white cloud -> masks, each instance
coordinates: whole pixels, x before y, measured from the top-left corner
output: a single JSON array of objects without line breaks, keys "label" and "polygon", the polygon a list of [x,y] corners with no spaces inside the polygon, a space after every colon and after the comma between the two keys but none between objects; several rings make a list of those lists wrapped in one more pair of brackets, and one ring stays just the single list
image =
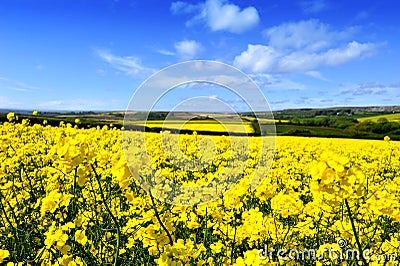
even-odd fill
[{"label": "white cloud", "polygon": [[58,100],[53,100],[42,102],[38,104],[34,107],[43,110],[55,110],[74,111],[78,110],[89,111],[114,110],[118,109],[119,101],[114,99],[106,100],[101,100],[79,99]]},{"label": "white cloud", "polygon": [[316,79],[322,80],[325,81],[330,81],[324,77],[320,72],[314,70],[310,70],[310,71],[305,72],[305,74]]},{"label": "white cloud", "polygon": [[319,53],[295,52],[281,58],[277,63],[277,68],[279,72],[299,72],[316,69],[317,67],[334,66],[340,65],[355,59],[364,58],[372,55],[376,47],[376,44],[366,43],[359,43],[355,41],[348,43],[345,47],[330,49],[328,51]]},{"label": "white cloud", "polygon": [[199,10],[200,6],[191,4],[181,1],[176,1],[171,4],[170,9],[173,14],[188,13],[196,12]]},{"label": "white cloud", "polygon": [[303,0],[305,1],[300,2],[300,4],[304,12],[309,14],[310,13],[317,13],[322,11],[328,8],[329,6],[329,5],[328,1],[324,0]]},{"label": "white cloud", "polygon": [[241,9],[240,7],[223,0],[208,0],[197,5],[194,5],[179,1],[172,3],[171,8],[172,13],[177,14],[181,13],[186,14],[190,14],[194,13],[195,15],[192,19],[187,22],[187,25],[191,25],[200,22],[204,23],[213,31],[220,31],[222,30],[234,33],[241,33],[254,27],[259,23],[259,15],[257,9],[251,6]]},{"label": "white cloud", "polygon": [[16,91],[26,92],[41,91],[45,90],[45,89],[35,86],[22,82],[10,79],[4,77],[0,77],[0,89],[4,89]]},{"label": "white cloud", "polygon": [[63,102],[59,100],[54,100],[45,102],[39,104],[38,106],[46,109],[47,108],[51,109],[52,108],[61,106]]},{"label": "white cloud", "polygon": [[383,96],[391,98],[395,98],[397,93],[398,93],[398,89],[392,85],[386,85],[380,82],[365,82],[367,83],[355,84],[349,84],[339,91],[339,95],[343,95],[350,94],[350,95],[359,97],[360,96],[369,96],[374,95],[373,99],[374,98],[378,97]]},{"label": "white cloud", "polygon": [[292,91],[301,91],[307,89],[307,88],[304,84],[296,82],[282,75],[276,74],[273,75],[269,74],[263,74],[259,73],[257,74],[249,74],[249,75],[260,88],[265,90],[269,93],[274,93],[281,90]]},{"label": "white cloud", "polygon": [[245,69],[250,70],[253,72],[258,73],[272,70],[278,59],[280,55],[275,49],[269,46],[259,45],[253,45],[249,44],[247,50],[243,52],[239,55],[235,57],[234,62],[234,66],[235,66],[241,69]]},{"label": "white cloud", "polygon": [[174,56],[175,54],[174,52],[162,49],[157,50],[158,53],[169,56]]},{"label": "white cloud", "polygon": [[19,91],[24,92],[28,92],[29,90],[25,88],[19,87],[9,87],[10,90]]},{"label": "white cloud", "polygon": [[267,29],[263,33],[268,40],[269,45],[280,50],[294,50],[301,49],[315,51],[328,47],[334,42],[342,40],[351,36],[358,29],[355,27],[350,27],[343,31],[335,31],[331,30],[329,25],[320,22],[320,20],[312,19],[310,20],[287,23]]},{"label": "white cloud", "polygon": [[269,41],[268,45],[258,44],[249,44],[246,50],[234,58],[234,65],[239,68],[245,70],[249,70],[255,73],[260,73],[264,72],[275,73],[303,72],[312,71],[322,67],[336,66],[350,61],[367,57],[373,55],[378,45],[371,43],[360,43],[356,41],[345,42],[344,40],[352,36],[356,28],[351,27],[343,31],[334,31],[330,29],[329,25],[323,24],[316,20],[310,20],[294,23],[288,23],[267,29],[264,33]]},{"label": "white cloud", "polygon": [[132,75],[145,74],[154,73],[155,71],[154,69],[143,66],[138,58],[131,56],[117,56],[107,51],[99,49],[97,49],[96,52],[98,56],[112,67],[118,70],[127,74],[128,75]]},{"label": "white cloud", "polygon": [[0,108],[6,109],[10,109],[19,108],[21,107],[21,103],[20,102],[16,102],[11,100],[7,97],[0,96]]},{"label": "white cloud", "polygon": [[197,42],[193,40],[183,40],[185,41],[176,42],[174,46],[179,56],[184,60],[189,60],[195,58],[198,53],[203,49],[200,43]]}]

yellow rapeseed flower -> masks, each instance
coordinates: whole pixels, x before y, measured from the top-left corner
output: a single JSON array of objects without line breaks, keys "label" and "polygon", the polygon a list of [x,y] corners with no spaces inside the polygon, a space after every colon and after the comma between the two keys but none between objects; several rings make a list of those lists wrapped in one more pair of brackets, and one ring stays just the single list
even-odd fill
[{"label": "yellow rapeseed flower", "polygon": [[84,246],[87,242],[88,239],[87,238],[85,234],[85,231],[83,230],[77,230],[75,233],[75,239],[76,241]]},{"label": "yellow rapeseed flower", "polygon": [[7,119],[11,122],[15,119],[15,113],[13,112],[9,112],[7,115]]},{"label": "yellow rapeseed flower", "polygon": [[4,260],[4,259],[8,258],[10,254],[8,250],[0,249],[0,262],[1,264]]}]

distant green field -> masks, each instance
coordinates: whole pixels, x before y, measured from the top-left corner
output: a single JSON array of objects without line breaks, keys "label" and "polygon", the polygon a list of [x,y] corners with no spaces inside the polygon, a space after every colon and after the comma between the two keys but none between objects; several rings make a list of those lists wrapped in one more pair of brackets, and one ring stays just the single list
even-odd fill
[{"label": "distant green field", "polygon": [[368,120],[372,121],[373,122],[379,122],[377,121],[381,118],[385,118],[390,122],[400,122],[400,113],[397,113],[393,114],[389,114],[381,115],[371,116],[360,118],[358,118],[358,121],[361,122]]}]

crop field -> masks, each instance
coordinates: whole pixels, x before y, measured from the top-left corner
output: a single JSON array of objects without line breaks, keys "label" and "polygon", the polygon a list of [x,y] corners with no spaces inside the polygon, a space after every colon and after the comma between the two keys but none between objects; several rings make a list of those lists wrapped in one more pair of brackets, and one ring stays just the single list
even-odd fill
[{"label": "crop field", "polygon": [[394,113],[396,114],[391,114],[379,115],[364,117],[358,119],[358,121],[363,122],[368,120],[374,122],[379,122],[379,119],[386,119],[390,122],[400,122],[400,113]]},{"label": "crop field", "polygon": [[233,122],[225,121],[223,120],[219,122],[215,120],[191,120],[185,123],[183,120],[168,120],[164,122],[164,120],[150,120],[146,121],[136,121],[132,123],[134,124],[151,128],[163,128],[179,130],[200,131],[209,131],[221,133],[230,133],[228,132],[237,133],[254,133],[254,130],[250,122],[241,122],[243,121]]},{"label": "crop field", "polygon": [[[265,124],[272,123],[272,122],[275,123],[288,123],[289,121],[290,120],[282,119],[273,119],[275,120],[264,118],[258,118],[259,123]],[[255,120],[254,117],[249,117],[243,116],[243,118],[248,119],[250,121]]]},{"label": "crop field", "polygon": [[[294,137],[276,137],[276,150],[271,149],[268,155],[273,157],[269,171],[266,164],[260,173],[263,182],[257,187],[251,187],[252,177],[262,159],[257,150],[260,141],[268,137],[247,137],[248,156],[234,156],[234,149],[241,150],[243,137],[177,135],[171,136],[167,133],[130,132],[123,137],[122,131],[110,126],[81,129],[72,124],[62,123],[58,126],[30,124],[28,120],[16,121],[14,115],[8,114],[9,122],[0,123],[0,263],[13,265],[112,265],[396,265],[400,257],[400,143],[387,138],[380,140],[362,140]],[[237,177],[235,185],[225,194],[219,194],[216,200],[205,201],[206,195],[181,199],[196,203],[186,206],[168,204],[167,198],[172,189],[164,185],[165,196],[152,194],[152,188],[142,189],[140,180],[151,182],[156,175],[184,186],[200,186],[220,178],[229,170]],[[179,137],[178,149],[188,158],[202,161],[205,154],[212,154],[202,169],[189,169],[174,163],[162,147],[174,142]],[[126,163],[135,159],[138,166],[130,170]],[[229,165],[241,166],[241,170],[229,169]],[[142,158],[144,151],[150,156],[147,161]],[[131,146],[126,154],[124,146]],[[164,184],[155,182],[155,188]]]}]

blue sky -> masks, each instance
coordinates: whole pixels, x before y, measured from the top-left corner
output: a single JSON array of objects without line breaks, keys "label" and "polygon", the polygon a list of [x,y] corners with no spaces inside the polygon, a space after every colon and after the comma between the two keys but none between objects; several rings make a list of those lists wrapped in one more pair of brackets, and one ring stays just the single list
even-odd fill
[{"label": "blue sky", "polygon": [[[396,105],[400,103],[400,21],[398,1],[270,0],[229,0],[182,1],[80,0],[1,0],[0,5],[0,108],[51,110],[125,110],[132,95],[141,83],[157,71],[175,63],[193,59],[214,60],[235,66],[251,77],[258,84],[273,110],[302,107],[356,106],[377,105]],[[178,102],[193,96],[208,96],[229,102],[229,95],[220,90],[192,90],[178,89],[172,97]]]}]

